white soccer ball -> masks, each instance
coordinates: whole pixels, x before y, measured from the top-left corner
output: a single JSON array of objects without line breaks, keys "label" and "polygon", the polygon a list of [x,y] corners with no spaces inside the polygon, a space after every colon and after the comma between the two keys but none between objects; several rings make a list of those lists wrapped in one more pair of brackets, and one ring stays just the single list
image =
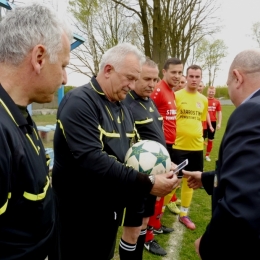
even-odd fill
[{"label": "white soccer ball", "polygon": [[127,152],[125,158],[125,164],[132,167],[139,172],[145,173],[149,175],[152,174],[160,174],[165,173],[170,171],[171,163],[170,155],[165,147],[161,144],[159,142],[147,140],[143,140],[134,144]]}]

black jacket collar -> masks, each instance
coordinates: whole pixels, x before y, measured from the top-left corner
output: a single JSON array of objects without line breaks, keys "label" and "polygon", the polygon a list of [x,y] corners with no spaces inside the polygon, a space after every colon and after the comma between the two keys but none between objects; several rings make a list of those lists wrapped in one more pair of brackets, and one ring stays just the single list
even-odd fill
[{"label": "black jacket collar", "polygon": [[32,124],[32,120],[28,112],[28,122],[26,119],[22,114],[18,107],[11,98],[2,86],[0,83],[0,98],[9,110],[15,121],[18,125],[19,127],[23,126],[27,126],[29,125],[28,123],[29,121],[31,126]]}]

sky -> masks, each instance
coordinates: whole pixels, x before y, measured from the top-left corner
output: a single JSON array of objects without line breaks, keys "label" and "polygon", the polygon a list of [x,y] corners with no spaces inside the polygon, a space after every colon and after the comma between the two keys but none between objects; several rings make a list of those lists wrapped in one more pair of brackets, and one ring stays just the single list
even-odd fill
[{"label": "sky", "polygon": [[222,86],[226,84],[226,82],[230,64],[231,64],[235,56],[240,52],[246,49],[253,48],[257,48],[258,46],[257,42],[252,39],[252,31],[251,29],[254,22],[260,22],[260,0],[221,0],[221,7],[219,11],[219,16],[223,22],[224,27],[221,31],[215,38],[224,40],[225,43],[228,48],[228,54],[226,58],[222,61],[221,71],[218,72],[218,76],[215,81],[215,86]]},{"label": "sky", "polygon": [[[258,47],[258,43],[251,38],[252,30],[251,30],[253,23],[260,22],[260,0],[214,0],[220,4],[220,8],[216,15],[221,19],[221,23],[223,26],[221,32],[214,36],[214,39],[222,39],[228,48],[228,54],[223,60],[221,64],[221,70],[219,71],[214,83],[215,86],[225,86],[229,68],[229,67],[236,54],[240,53],[239,52],[249,48],[254,48]],[[77,73],[72,72],[67,68],[68,80],[66,85],[79,86],[84,84],[88,82],[89,78],[87,76]],[[61,13],[66,14],[66,8],[69,0],[40,0],[38,1],[50,2]],[[207,76],[204,71],[204,82],[208,81],[207,80]],[[27,2],[30,0],[17,0],[17,2]]]}]

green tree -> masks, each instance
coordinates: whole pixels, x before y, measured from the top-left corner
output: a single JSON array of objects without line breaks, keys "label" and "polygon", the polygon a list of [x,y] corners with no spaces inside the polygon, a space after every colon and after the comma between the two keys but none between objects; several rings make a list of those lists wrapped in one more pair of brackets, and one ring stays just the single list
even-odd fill
[{"label": "green tree", "polygon": [[252,27],[252,39],[256,41],[258,43],[258,47],[260,47],[260,22],[257,22],[253,24]]},{"label": "green tree", "polygon": [[64,94],[65,94],[75,88],[74,86],[64,86]]},{"label": "green tree", "polygon": [[208,82],[205,84],[209,86],[214,85],[214,81],[216,77],[217,73],[220,69],[221,61],[222,63],[223,58],[227,56],[227,47],[224,42],[223,40],[218,39],[211,42],[205,38],[204,38],[199,41],[199,42],[196,47],[194,52],[194,56],[193,63],[195,63],[199,64],[202,68],[202,69],[207,71],[208,77]]}]

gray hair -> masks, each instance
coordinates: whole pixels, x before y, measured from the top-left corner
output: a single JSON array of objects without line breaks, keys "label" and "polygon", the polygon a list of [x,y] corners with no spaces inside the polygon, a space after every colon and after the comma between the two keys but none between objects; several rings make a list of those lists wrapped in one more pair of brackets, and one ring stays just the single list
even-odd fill
[{"label": "gray hair", "polygon": [[143,65],[147,65],[149,67],[153,68],[157,68],[158,70],[158,64],[156,63],[148,57],[145,57],[145,61],[144,61]]},{"label": "gray hair", "polygon": [[245,50],[236,55],[231,65],[231,69],[237,69],[241,70],[246,73],[253,73],[260,72],[260,53],[259,49],[247,49],[249,50]]},{"label": "gray hair", "polygon": [[0,23],[0,63],[8,63],[14,65],[19,65],[36,45],[41,44],[45,46],[48,55],[49,55],[51,63],[55,63],[57,59],[57,54],[62,50],[62,35],[65,33],[71,42],[72,38],[72,31],[65,21],[59,18],[57,13],[54,12],[44,4],[34,2],[30,4],[16,7],[12,10],[8,11],[6,15]]},{"label": "gray hair", "polygon": [[125,58],[128,54],[133,54],[137,57],[140,62],[140,65],[144,64],[145,58],[144,54],[140,51],[139,51],[137,47],[129,43],[121,43],[107,50],[103,55],[101,59],[100,66],[100,70],[102,70],[107,64],[111,64],[115,69],[116,70],[118,70],[120,67]]}]

